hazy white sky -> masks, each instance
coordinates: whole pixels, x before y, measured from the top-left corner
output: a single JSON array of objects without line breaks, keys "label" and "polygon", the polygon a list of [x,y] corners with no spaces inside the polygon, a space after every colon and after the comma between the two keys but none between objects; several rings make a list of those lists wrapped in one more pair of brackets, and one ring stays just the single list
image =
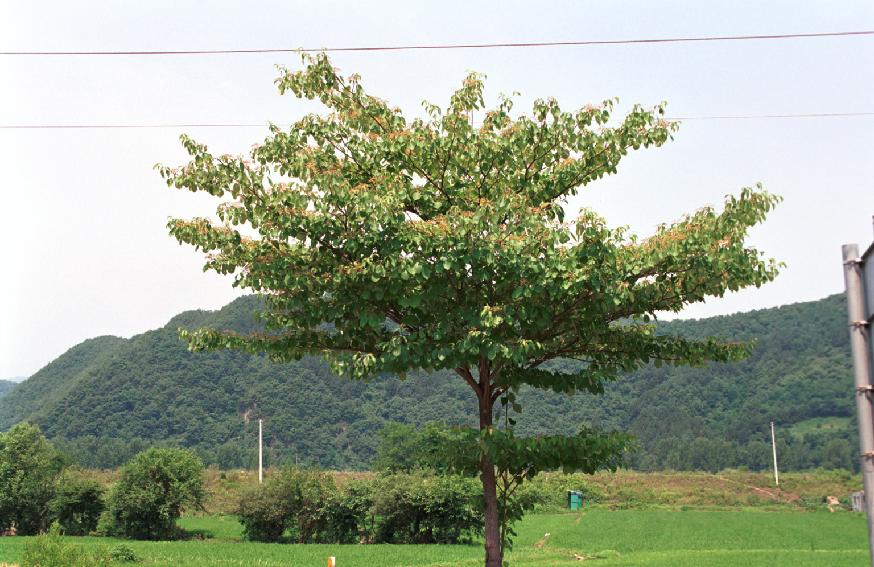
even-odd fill
[{"label": "hazy white sky", "polygon": [[[151,166],[184,163],[176,129],[148,130],[0,130],[0,378],[29,375],[82,339],[105,334],[128,336],[162,325],[182,309],[219,308],[237,295],[226,278],[201,272],[201,256],[166,236],[166,217],[211,214],[216,201],[167,189]],[[297,47],[543,41],[812,32],[874,29],[874,5],[869,1],[727,1],[423,2],[192,2],[151,0],[147,2],[39,2],[4,0],[0,6],[0,51],[43,50],[141,50]],[[872,237],[874,117],[782,120],[686,121],[672,144],[628,157],[617,175],[588,187],[575,204],[595,207],[614,225],[629,225],[641,235],[700,206],[721,203],[723,195],[759,181],[786,200],[753,236],[754,243],[789,266],[774,284],[690,308],[683,316],[699,317],[819,298],[843,290],[839,245],[848,242],[869,243]],[[442,105],[469,69],[487,73],[488,98],[494,102],[500,92],[520,91],[519,110],[538,97],[555,96],[567,109],[619,95],[623,110],[636,101],[649,105],[667,99],[671,116],[874,111],[874,37],[652,45],[335,54],[332,59],[344,72],[361,74],[369,90],[414,114],[424,98]],[[272,54],[183,57],[0,57],[0,124],[291,122],[309,108],[275,91],[276,63],[298,65],[297,56]],[[243,152],[265,136],[266,128],[186,130],[218,153]]]}]

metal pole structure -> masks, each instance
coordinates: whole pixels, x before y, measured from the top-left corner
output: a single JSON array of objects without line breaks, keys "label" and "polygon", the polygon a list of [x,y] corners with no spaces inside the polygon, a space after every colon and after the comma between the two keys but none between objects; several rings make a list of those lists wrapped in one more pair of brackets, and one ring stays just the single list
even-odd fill
[{"label": "metal pole structure", "polygon": [[774,469],[775,485],[779,487],[779,477],[777,459],[777,454],[775,436],[774,422],[771,420],[770,425],[772,441],[773,463]]},{"label": "metal pole structure", "polygon": [[258,451],[258,480],[260,485],[263,481],[263,462],[262,439],[262,419],[259,419]]},{"label": "metal pole structure", "polygon": [[842,246],[848,310],[849,329],[854,371],[859,434],[861,454],[860,456],[865,497],[864,502],[867,519],[871,563],[874,567],[874,416],[872,416],[872,378],[868,344],[868,325],[865,314],[865,302],[862,275],[862,262],[857,244]]}]

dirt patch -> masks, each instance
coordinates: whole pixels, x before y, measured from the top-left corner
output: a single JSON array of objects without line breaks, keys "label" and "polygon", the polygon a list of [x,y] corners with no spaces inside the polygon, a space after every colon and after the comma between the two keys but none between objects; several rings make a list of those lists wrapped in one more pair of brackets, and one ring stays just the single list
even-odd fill
[{"label": "dirt patch", "polygon": [[787,492],[781,491],[777,492],[741,482],[736,480],[729,479],[719,475],[713,475],[718,479],[728,483],[738,485],[768,497],[778,502],[789,503],[795,503],[800,499],[800,495],[792,492]]}]

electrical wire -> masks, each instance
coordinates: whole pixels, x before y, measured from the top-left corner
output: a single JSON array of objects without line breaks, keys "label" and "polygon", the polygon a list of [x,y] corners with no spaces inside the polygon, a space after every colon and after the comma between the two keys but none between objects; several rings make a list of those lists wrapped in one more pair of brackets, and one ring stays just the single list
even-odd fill
[{"label": "electrical wire", "polygon": [[[151,129],[174,128],[241,128],[268,127],[267,123],[255,124],[257,123],[179,123],[157,124],[138,124],[126,123],[124,124],[12,124],[0,125],[0,129],[17,129],[24,130],[31,129],[35,130],[44,129]],[[290,124],[278,124],[278,126],[290,126]]]},{"label": "electrical wire", "polygon": [[[68,130],[121,129],[159,129],[182,128],[263,128],[267,127],[269,123],[170,123],[138,124],[134,123],[102,124],[91,123],[89,124],[0,124],[0,129],[7,130],[31,130],[54,129]],[[874,111],[869,112],[832,112],[810,113],[726,115],[709,115],[666,117],[667,120],[678,121],[738,120],[775,119],[845,118],[850,117],[874,117]],[[288,127],[292,124],[274,124],[281,127]]]},{"label": "electrical wire", "polygon": [[750,40],[778,40],[835,37],[874,36],[874,30],[850,31],[780,34],[680,37],[629,39],[533,42],[410,45],[307,48],[274,48],[175,50],[87,51],[0,51],[0,56],[152,56],[197,55],[258,54],[308,52],[361,52],[466,49],[521,48],[546,47],[649,44],[737,41]]},{"label": "electrical wire", "polygon": [[[874,36],[874,30],[783,34],[686,37],[604,40],[467,44],[378,46],[326,48],[272,49],[179,50],[151,51],[0,51],[0,56],[131,56],[251,54],[307,52],[357,52],[454,49],[510,48],[570,46],[649,44],[721,41],[759,40],[776,40],[833,37],[862,36]],[[1,130],[82,129],[154,129],[177,128],[262,128],[267,124],[245,123],[202,123],[144,124],[122,123],[118,124],[0,124]],[[819,113],[742,115],[685,116],[670,118],[674,120],[737,120],[859,117],[874,116],[874,112],[823,112]]]},{"label": "electrical wire", "polygon": [[778,114],[759,114],[737,115],[686,116],[669,117],[668,120],[684,121],[689,120],[739,120],[762,119],[789,119],[812,118],[833,118],[856,117],[867,117],[874,116],[874,112],[821,112],[819,113],[800,113]]}]

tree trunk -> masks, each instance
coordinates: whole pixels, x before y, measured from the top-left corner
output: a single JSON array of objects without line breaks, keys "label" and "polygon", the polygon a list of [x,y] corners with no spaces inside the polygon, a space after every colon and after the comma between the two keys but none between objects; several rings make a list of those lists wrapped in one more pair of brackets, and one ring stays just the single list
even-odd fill
[{"label": "tree trunk", "polygon": [[[494,466],[488,455],[484,453],[481,456],[481,478],[483,489],[484,505],[485,567],[502,567],[502,554],[496,484],[496,478]],[[490,389],[487,382],[479,398],[480,420],[480,431],[484,430],[492,426],[492,406]]]}]

